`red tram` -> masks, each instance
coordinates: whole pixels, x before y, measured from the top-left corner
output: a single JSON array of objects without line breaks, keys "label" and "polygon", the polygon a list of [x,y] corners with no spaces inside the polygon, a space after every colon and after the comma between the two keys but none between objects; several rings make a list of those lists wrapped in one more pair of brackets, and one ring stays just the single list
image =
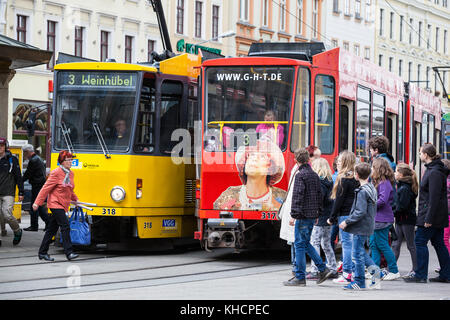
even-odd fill
[{"label": "red tram", "polygon": [[405,84],[401,78],[368,61],[338,48],[326,51],[322,43],[256,43],[251,46],[248,57],[224,58],[204,61],[201,69],[202,97],[202,151],[197,213],[198,230],[195,234],[205,248],[230,247],[238,248],[271,247],[279,243],[279,222],[277,213],[286,194],[290,172],[295,163],[293,152],[297,149],[312,144],[318,146],[329,163],[343,150],[351,150],[363,161],[369,160],[368,141],[373,135],[386,135],[390,140],[390,152],[397,162],[405,162],[419,170],[417,152],[420,145],[425,142],[433,142],[437,147],[440,136],[441,102],[438,98],[412,84]]}]

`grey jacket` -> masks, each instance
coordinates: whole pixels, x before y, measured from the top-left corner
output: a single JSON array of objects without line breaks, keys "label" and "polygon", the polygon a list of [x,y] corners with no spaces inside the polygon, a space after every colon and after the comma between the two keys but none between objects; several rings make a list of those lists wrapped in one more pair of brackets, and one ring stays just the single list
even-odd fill
[{"label": "grey jacket", "polygon": [[345,220],[347,227],[343,230],[353,234],[370,236],[374,232],[375,224],[375,218],[377,207],[377,192],[375,188],[372,183],[368,183],[360,187],[355,190],[355,196],[351,211],[349,217]]}]

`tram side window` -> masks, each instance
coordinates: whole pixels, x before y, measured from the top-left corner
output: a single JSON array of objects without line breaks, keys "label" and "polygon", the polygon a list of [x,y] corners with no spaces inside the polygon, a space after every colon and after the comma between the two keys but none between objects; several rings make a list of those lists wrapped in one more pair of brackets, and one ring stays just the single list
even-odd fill
[{"label": "tram side window", "polygon": [[136,129],[136,135],[134,149],[136,152],[140,152],[151,153],[154,151],[154,133],[155,111],[155,93],[154,80],[145,79],[141,92],[141,96],[139,104],[139,108],[138,119]]},{"label": "tram side window", "polygon": [[398,144],[397,149],[398,161],[403,161],[404,159],[404,109],[403,102],[399,100],[398,111],[398,130],[397,134],[398,134],[397,138],[397,142]]},{"label": "tram side window", "polygon": [[429,116],[428,131],[429,129],[428,138],[428,142],[429,142],[436,146],[436,144],[434,138],[435,122],[435,118],[434,116],[430,114]]},{"label": "tram side window", "polygon": [[292,126],[291,149],[293,152],[299,148],[309,146],[309,124],[310,102],[310,76],[308,70],[303,68],[299,69],[298,78],[295,101],[294,114]]},{"label": "tram side window", "polygon": [[384,95],[374,91],[373,96],[372,122],[372,136],[383,135],[384,135],[385,113],[385,97]]},{"label": "tram side window", "polygon": [[361,157],[367,160],[369,159],[368,150],[368,141],[370,137],[370,112],[371,94],[370,89],[365,88],[358,86],[357,95],[356,118],[356,156]]},{"label": "tram side window", "polygon": [[428,125],[428,114],[424,112],[422,116],[421,136],[421,141],[420,145],[422,146],[425,143],[429,142],[428,132],[429,134]]},{"label": "tram side window", "polygon": [[315,86],[315,145],[319,147],[323,154],[331,154],[334,149],[334,96],[335,86],[333,77],[329,76],[320,75],[316,77]]},{"label": "tram side window", "polygon": [[177,81],[164,81],[161,86],[161,100],[160,123],[160,140],[159,147],[161,153],[171,153],[173,148],[178,142],[170,140],[174,130],[181,128],[182,124],[181,120],[182,106],[183,84]]}]

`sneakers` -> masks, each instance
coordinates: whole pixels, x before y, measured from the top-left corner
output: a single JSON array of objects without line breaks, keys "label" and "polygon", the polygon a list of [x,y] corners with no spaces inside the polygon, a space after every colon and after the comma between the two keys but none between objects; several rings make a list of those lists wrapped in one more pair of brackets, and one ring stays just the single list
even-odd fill
[{"label": "sneakers", "polygon": [[35,231],[33,232],[38,231],[38,228],[34,228],[30,226],[30,227],[25,228],[22,230],[27,231]]},{"label": "sneakers", "polygon": [[307,272],[306,279],[309,280],[318,280],[319,278],[319,274],[316,272],[309,272],[308,274]]},{"label": "sneakers", "polygon": [[323,272],[319,272],[319,279],[317,279],[316,284],[320,284],[330,277],[330,276],[332,273],[332,271],[326,267]]},{"label": "sneakers", "polygon": [[306,279],[300,279],[302,280],[295,278],[297,277],[294,277],[287,281],[284,281],[283,284],[285,286],[299,286],[303,287],[306,286]]},{"label": "sneakers", "polygon": [[438,277],[430,278],[429,279],[430,282],[437,282],[446,283],[450,283],[450,279],[444,279],[439,276]]},{"label": "sneakers", "polygon": [[411,276],[409,277],[404,277],[403,280],[408,283],[427,283],[427,280],[425,279],[416,278],[415,276]]},{"label": "sneakers", "polygon": [[352,281],[353,282],[351,282],[342,288],[345,290],[358,291],[366,290],[364,289],[366,288],[361,288],[357,283]]},{"label": "sneakers", "polygon": [[330,274],[329,279],[335,279],[339,278],[339,276],[338,272],[334,271],[332,271],[331,276]]},{"label": "sneakers", "polygon": [[346,284],[350,283],[352,278],[351,279],[352,275],[353,274],[344,272],[336,279],[333,279],[333,283],[340,284]]},{"label": "sneakers", "polygon": [[381,280],[386,281],[390,281],[400,278],[401,276],[399,272],[395,273],[387,272],[389,273],[385,274],[384,275],[381,279]]},{"label": "sneakers", "polygon": [[14,233],[13,245],[16,245],[20,243],[22,235],[22,229],[18,229],[20,230]]}]

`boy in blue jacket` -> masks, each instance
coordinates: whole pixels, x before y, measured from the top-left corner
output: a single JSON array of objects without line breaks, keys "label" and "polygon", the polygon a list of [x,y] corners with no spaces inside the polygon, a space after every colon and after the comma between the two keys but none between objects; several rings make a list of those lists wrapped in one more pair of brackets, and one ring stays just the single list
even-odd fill
[{"label": "boy in blue jacket", "polygon": [[365,279],[365,266],[369,266],[369,270],[373,269],[379,277],[374,277],[369,289],[375,288],[379,288],[379,284],[380,276],[379,269],[367,253],[364,246],[367,239],[374,231],[376,210],[377,192],[374,186],[369,180],[371,172],[371,166],[367,163],[360,163],[355,166],[355,179],[360,182],[360,187],[355,190],[355,197],[349,217],[338,226],[340,228],[353,235],[352,256],[355,262],[354,280],[343,288],[347,290],[361,290],[366,288]]}]

